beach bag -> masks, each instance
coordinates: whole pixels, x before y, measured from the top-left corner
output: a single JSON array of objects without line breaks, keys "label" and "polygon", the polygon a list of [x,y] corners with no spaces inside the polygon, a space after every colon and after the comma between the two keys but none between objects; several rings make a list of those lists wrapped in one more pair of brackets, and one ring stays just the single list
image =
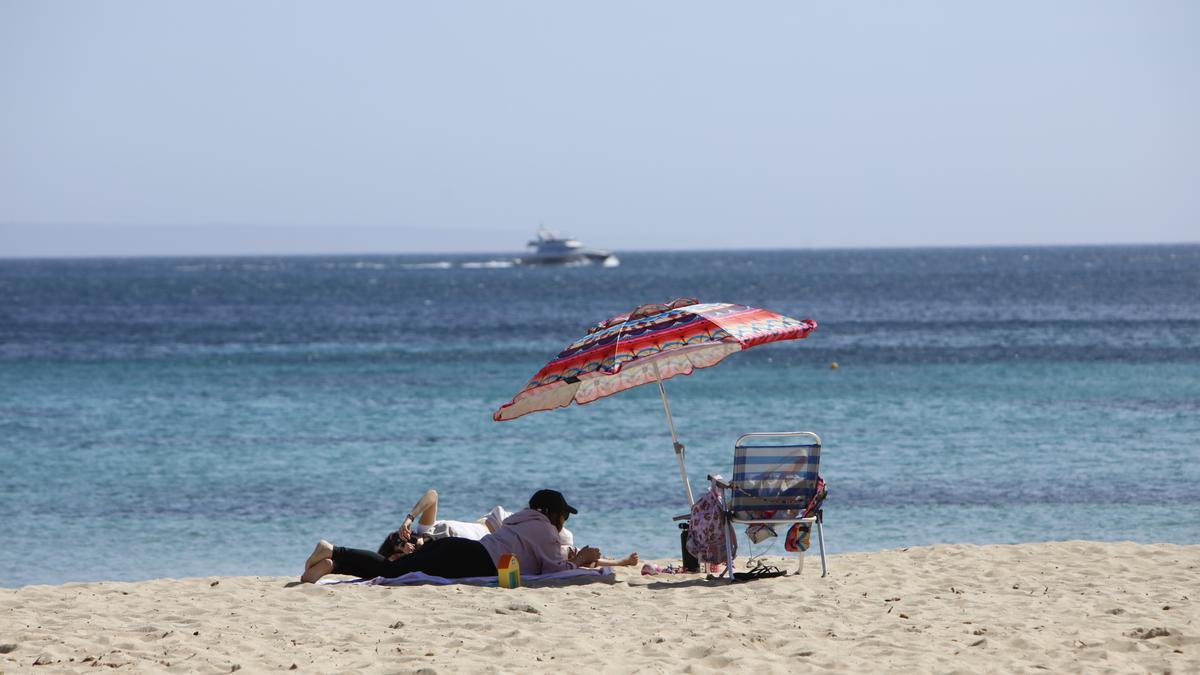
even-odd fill
[{"label": "beach bag", "polygon": [[[791,552],[799,552],[806,551],[810,546],[811,524],[805,523],[794,523],[785,537],[785,550]],[[816,491],[802,513],[802,517],[806,517],[817,512],[828,494],[823,478],[818,475]]]},{"label": "beach bag", "polygon": [[[777,533],[771,524],[757,523],[753,523],[746,527],[745,533],[748,539],[754,544],[758,544],[770,538],[777,536]],[[770,518],[775,512],[769,511],[763,514],[763,518]]]},{"label": "beach bag", "polygon": [[736,539],[731,530],[729,539],[732,543],[733,550],[727,556],[726,539],[722,527],[725,523],[724,516],[725,507],[722,491],[713,485],[706,494],[696,501],[692,508],[687,533],[687,550],[701,562],[713,563],[726,562],[728,558],[736,557],[737,547]]}]

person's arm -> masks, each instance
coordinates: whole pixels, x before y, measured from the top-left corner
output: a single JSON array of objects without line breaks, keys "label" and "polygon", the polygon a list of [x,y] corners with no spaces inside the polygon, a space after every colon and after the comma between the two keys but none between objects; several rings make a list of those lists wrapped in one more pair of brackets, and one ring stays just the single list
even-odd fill
[{"label": "person's arm", "polygon": [[431,527],[436,521],[438,498],[438,493],[433,488],[425,492],[412,508],[399,529],[402,538],[406,540],[410,538],[412,526],[419,522],[422,526]]},{"label": "person's arm", "polygon": [[624,566],[633,566],[638,564],[639,558],[637,552],[633,552],[628,556],[621,559],[616,559],[600,558],[595,561],[594,565],[601,567]]},{"label": "person's arm", "polygon": [[532,547],[541,560],[541,573],[551,573],[586,566],[600,557],[600,551],[592,547],[585,547],[569,558],[565,558],[558,531],[548,522],[544,522],[545,528],[540,537],[536,547]]},{"label": "person's arm", "polygon": [[597,565],[601,558],[601,554],[599,549],[591,546],[586,546],[577,551],[572,557],[568,559],[569,563],[577,567],[588,567]]}]

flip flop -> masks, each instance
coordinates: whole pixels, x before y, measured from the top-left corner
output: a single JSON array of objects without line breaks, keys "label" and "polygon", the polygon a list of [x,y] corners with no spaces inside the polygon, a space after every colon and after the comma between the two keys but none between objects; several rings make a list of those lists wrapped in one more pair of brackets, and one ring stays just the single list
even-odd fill
[{"label": "flip flop", "polygon": [[774,566],[760,564],[754,568],[746,572],[734,572],[734,579],[737,581],[748,581],[765,578],[772,578],[786,575],[786,572]]}]

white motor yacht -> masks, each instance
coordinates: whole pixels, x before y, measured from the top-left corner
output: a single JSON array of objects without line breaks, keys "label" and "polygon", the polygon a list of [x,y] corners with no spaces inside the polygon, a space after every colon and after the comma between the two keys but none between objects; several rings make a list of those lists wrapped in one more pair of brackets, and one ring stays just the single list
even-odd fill
[{"label": "white motor yacht", "polygon": [[609,251],[587,248],[579,241],[570,237],[563,237],[552,231],[540,227],[535,239],[527,243],[533,250],[530,254],[516,260],[519,265],[579,265],[598,264],[610,267],[619,265],[619,259]]}]

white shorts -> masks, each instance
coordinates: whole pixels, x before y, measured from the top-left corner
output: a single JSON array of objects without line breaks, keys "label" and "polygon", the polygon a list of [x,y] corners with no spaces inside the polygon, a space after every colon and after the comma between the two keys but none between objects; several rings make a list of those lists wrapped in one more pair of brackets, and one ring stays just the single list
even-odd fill
[{"label": "white shorts", "polygon": [[439,520],[428,530],[428,534],[434,539],[441,539],[451,537],[456,537],[474,540],[478,541],[489,533],[487,526],[477,522],[472,522],[448,520]]}]

